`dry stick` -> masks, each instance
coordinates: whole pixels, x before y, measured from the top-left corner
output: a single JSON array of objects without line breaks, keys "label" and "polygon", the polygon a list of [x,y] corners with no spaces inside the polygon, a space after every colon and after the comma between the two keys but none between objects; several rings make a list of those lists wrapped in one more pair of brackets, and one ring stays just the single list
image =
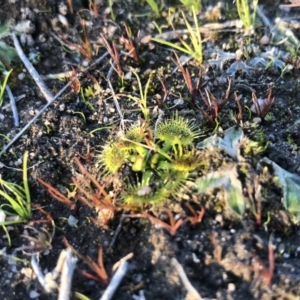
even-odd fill
[{"label": "dry stick", "polygon": [[111,280],[110,284],[109,285],[104,292],[100,300],[111,300],[115,292],[122,280],[125,275],[128,268],[128,262],[123,260],[118,269]]},{"label": "dry stick", "polygon": [[10,101],[10,103],[13,115],[14,123],[14,124],[17,128],[19,125],[19,120],[18,113],[16,105],[16,101],[9,86],[10,85],[6,85],[6,91],[9,97]]},{"label": "dry stick", "polygon": [[121,120],[121,127],[124,132],[125,130],[124,118],[120,107],[115,93],[111,83],[110,78],[112,75],[113,70],[114,72],[115,62],[111,67],[108,73],[107,77],[107,81],[112,94],[113,99],[117,110]]},{"label": "dry stick", "polygon": [[[44,112],[55,100],[59,98],[68,87],[72,84],[75,79],[80,76],[85,72],[102,61],[102,60],[110,53],[106,52],[94,62],[75,77],[66,85],[53,97],[51,93],[49,92],[47,88],[46,89],[50,94],[51,98],[48,102],[25,126],[5,147],[1,150],[0,155],[1,156],[5,153],[10,146],[31,126],[31,124],[35,122]],[[19,53],[17,48],[16,46],[16,48],[18,53],[25,65],[26,66],[28,65],[27,61],[30,63],[24,54],[21,48],[21,47],[18,47],[21,51],[21,53]],[[43,90],[43,88],[46,87],[43,83],[41,84],[43,85],[39,86],[42,90],[42,94],[48,93]],[[14,39],[15,45],[17,41],[19,46],[20,46],[19,42],[18,42],[17,38]],[[31,73],[32,77],[34,77],[35,76]],[[31,65],[33,69],[34,69],[32,65]],[[28,71],[30,72],[29,68]],[[39,79],[42,81],[41,78]]]},{"label": "dry stick", "polygon": [[55,281],[52,277],[50,273],[44,275],[40,268],[37,260],[38,256],[35,254],[34,253],[31,257],[31,265],[33,270],[36,275],[38,280],[44,289],[46,293],[50,293],[56,289],[57,289],[57,285]]},{"label": "dry stick", "polygon": [[197,300],[201,300],[202,298],[197,291],[191,284],[183,268],[176,259],[177,258],[172,258],[171,261],[172,264],[176,269],[178,273],[180,278],[188,292],[189,296],[193,296],[191,297],[186,297],[189,298]]},{"label": "dry stick", "polygon": [[[241,21],[239,20],[231,20],[233,21],[228,21],[224,23],[209,23],[205,24],[199,28],[199,29],[201,33],[205,33],[209,34],[215,31],[221,32],[219,31],[237,31],[240,27],[241,29]],[[160,33],[154,36],[154,38],[158,39],[169,40],[177,39],[179,37],[177,36],[182,36],[189,33],[191,31],[188,29],[181,29],[183,30],[170,31],[162,33]],[[191,28],[195,31],[196,31],[196,28]]]},{"label": "dry stick", "polygon": [[120,222],[115,232],[111,242],[109,246],[111,248],[113,247],[116,240],[122,228],[123,224],[125,220],[125,216],[123,215],[120,220]]},{"label": "dry stick", "polygon": [[53,96],[47,87],[44,83],[40,76],[35,69],[29,60],[28,60],[23,51],[17,37],[15,33],[12,33],[13,42],[17,52],[20,58],[36,83],[40,89],[46,99],[48,103],[52,101],[53,97]]},{"label": "dry stick", "polygon": [[72,252],[71,248],[67,248],[69,249],[65,250],[67,253],[62,270],[60,281],[61,282],[60,284],[58,300],[68,300],[70,295],[72,279],[75,268],[76,262],[77,262],[77,258],[73,256],[72,257]]}]

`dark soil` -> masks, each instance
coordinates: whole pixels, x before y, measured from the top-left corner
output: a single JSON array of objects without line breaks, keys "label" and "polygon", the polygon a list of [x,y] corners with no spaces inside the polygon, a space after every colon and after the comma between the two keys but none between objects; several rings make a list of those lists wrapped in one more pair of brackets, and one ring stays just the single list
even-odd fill
[{"label": "dark soil", "polygon": [[[291,221],[291,217],[282,205],[282,190],[272,182],[272,169],[262,184],[261,222],[259,223],[248,204],[245,214],[240,218],[225,210],[219,189],[201,196],[185,189],[184,197],[175,197],[157,205],[149,204],[143,207],[144,211],[166,222],[168,218],[164,208],[168,208],[177,219],[192,215],[185,203],[189,203],[197,211],[205,208],[204,218],[196,224],[186,221],[174,235],[143,218],[134,218],[129,215],[141,208],[117,210],[107,224],[99,225],[105,219],[104,212],[97,213],[95,208],[84,205],[79,199],[79,192],[71,199],[76,205],[76,210],[54,199],[36,179],[40,178],[65,195],[73,191],[72,177],[78,176],[80,172],[74,161],[75,156],[102,185],[105,181],[104,171],[99,165],[99,154],[106,141],[117,139],[120,129],[120,120],[106,78],[111,65],[111,59],[108,55],[102,62],[85,72],[78,82],[83,90],[93,87],[94,95],[84,97],[70,88],[1,156],[1,178],[22,184],[22,158],[25,151],[29,151],[29,181],[32,203],[41,207],[47,214],[33,206],[32,220],[27,223],[8,227],[12,243],[9,248],[7,236],[3,230],[0,239],[1,258],[0,299],[57,299],[56,291],[47,295],[31,270],[30,253],[40,252],[39,261],[41,269],[46,272],[53,270],[61,250],[65,248],[64,238],[84,257],[90,256],[96,262],[99,247],[103,247],[103,263],[110,279],[113,275],[112,266],[131,251],[134,255],[129,261],[129,268],[113,299],[132,299],[142,291],[147,299],[191,299],[170,260],[175,257],[182,266],[192,285],[204,299],[298,299],[300,292],[300,266],[299,259],[300,245],[299,226]],[[111,80],[116,94],[127,125],[143,119],[140,106],[123,95],[139,93],[135,76],[130,77],[130,67],[137,69],[144,87],[151,71],[155,71],[148,95],[148,105],[154,125],[157,117],[153,112],[156,106],[165,112],[165,118],[169,118],[177,111],[182,116],[195,122],[202,135],[200,140],[212,135],[215,129],[200,112],[199,107],[206,108],[198,93],[193,104],[181,72],[171,73],[175,67],[172,51],[158,44],[146,43],[137,36],[157,35],[153,20],[159,25],[166,24],[167,7],[179,7],[179,3],[167,2],[160,16],[156,17],[147,5],[132,1],[114,1],[113,8],[117,19],[113,21],[105,0],[98,8],[99,16],[92,15],[87,1],[74,1],[74,15],[69,10],[64,19],[58,22],[59,3],[55,1],[32,1],[0,1],[0,19],[2,23],[17,24],[28,19],[36,26],[30,33],[35,43],[22,46],[27,56],[35,52],[38,59],[35,66],[54,96],[66,84],[66,80],[50,79],[46,76],[73,70],[73,76],[79,73],[87,63],[92,63],[106,51],[101,34],[110,42],[114,41],[121,53],[128,53],[120,38],[126,35],[123,21],[130,27],[139,56],[138,62],[128,55],[121,55],[121,64],[126,75],[123,84],[114,71]],[[217,132],[221,137],[225,130],[237,124],[230,115],[237,116],[238,110],[234,94],[241,95],[240,103],[243,109],[243,116],[239,123],[246,135],[255,141],[258,128],[253,129],[255,113],[249,114],[253,90],[258,98],[265,98],[271,88],[275,102],[268,115],[258,126],[264,132],[265,142],[270,142],[267,150],[258,156],[247,155],[250,177],[262,174],[256,163],[263,157],[267,157],[287,171],[300,175],[299,136],[299,57],[289,55],[284,62],[293,65],[292,70],[282,76],[281,70],[273,68],[257,68],[249,74],[239,71],[232,77],[228,103],[218,116],[219,125]],[[198,80],[200,90],[208,88],[218,100],[224,98],[228,85],[226,71],[233,61],[226,62],[222,71],[208,65],[212,49],[222,49],[222,44],[232,45],[225,51],[234,53],[241,46],[254,45],[264,49],[258,42],[267,30],[261,22],[254,36],[248,37],[235,29],[203,35],[204,59],[202,65],[192,60],[185,67],[189,69],[195,87]],[[20,120],[20,128],[14,127],[10,109],[1,109],[0,133],[12,139],[47,102],[22,63],[13,63],[14,70],[8,82],[15,97],[24,96],[17,104]],[[99,299],[107,285],[88,277],[82,271],[95,275],[83,261],[79,258],[72,283],[72,291],[81,293],[90,299]],[[211,8],[203,1],[201,24],[225,21],[238,18],[233,4],[228,0],[221,9],[205,14]],[[120,194],[129,178],[137,178],[126,166],[105,187],[117,204],[122,202]],[[279,9],[280,1],[263,1],[259,3],[273,23],[276,16],[298,20],[300,9],[294,8],[287,12]],[[87,21],[87,35],[92,45],[93,53],[91,60],[75,49],[85,38],[78,14]],[[53,224],[49,220],[50,215],[55,225],[55,233],[50,246],[40,249],[38,243],[29,241],[28,235],[43,241],[48,238],[40,232],[53,232]],[[208,168],[221,167],[225,161],[234,161],[224,153],[216,151],[210,159],[215,165]],[[268,283],[270,260],[269,239],[273,244],[275,259],[275,269]],[[174,21],[176,29],[185,28],[179,15]],[[69,225],[67,220],[71,215],[79,221],[76,226]],[[10,253],[28,262],[11,262]],[[247,199],[247,183],[242,177],[243,191]],[[283,44],[278,46],[285,54],[289,49]],[[13,45],[11,37],[3,39],[8,45]],[[21,249],[25,246],[32,246],[25,254]],[[163,81],[168,94],[164,101]],[[185,99],[174,108],[177,98]],[[63,47],[53,34],[66,43]],[[0,146],[4,148],[5,140],[0,137]],[[299,35],[299,29],[292,29],[294,34]],[[9,101],[5,95],[4,105]],[[74,293],[70,298],[77,299]],[[5,200],[0,197],[1,205]],[[38,235],[32,228],[39,230]],[[173,31],[169,28],[162,31]]]}]

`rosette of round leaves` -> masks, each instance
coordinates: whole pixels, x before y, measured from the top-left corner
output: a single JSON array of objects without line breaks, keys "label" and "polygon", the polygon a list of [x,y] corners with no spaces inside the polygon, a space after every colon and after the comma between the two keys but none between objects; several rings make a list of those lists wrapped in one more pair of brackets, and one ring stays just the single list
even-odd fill
[{"label": "rosette of round leaves", "polygon": [[175,156],[181,157],[183,154],[183,148],[186,147],[192,146],[195,139],[200,136],[199,130],[198,130],[196,125],[191,121],[184,118],[180,116],[179,117],[177,112],[171,119],[167,119],[162,122],[157,126],[156,137],[159,140],[164,142],[162,151],[167,153],[171,148],[173,149]]},{"label": "rosette of round leaves", "polygon": [[[135,185],[130,185],[128,189],[122,193],[122,197],[125,203],[129,205],[150,203],[155,204],[159,203],[167,199],[171,196],[176,197],[177,194],[180,188],[183,186],[187,179],[189,174],[188,172],[164,171],[159,173],[153,174],[155,173],[149,170],[143,174],[142,182]],[[147,178],[145,181],[145,176]]]},{"label": "rosette of round leaves", "polygon": [[200,167],[205,169],[206,167],[206,163],[201,157],[199,153],[194,149],[190,150],[184,149],[182,155],[180,156],[176,156],[169,161],[167,160],[162,160],[162,159],[158,161],[156,167],[159,171],[160,169],[164,170],[172,170],[180,172],[191,172],[195,170]]},{"label": "rosette of round leaves", "polygon": [[129,158],[130,154],[130,153],[125,145],[121,142],[109,142],[104,146],[102,151],[100,155],[99,156],[99,161],[100,167],[104,169],[104,173],[113,174],[117,172],[128,158]]},{"label": "rosette of round leaves", "polygon": [[133,162],[133,170],[140,171],[145,165],[145,158],[148,152],[141,143],[144,139],[147,132],[147,127],[143,125],[134,125],[128,129],[124,135],[124,138],[119,141],[108,142],[103,148],[102,152],[99,156],[100,165],[104,170],[105,173],[113,174],[117,172],[123,164],[127,161]]}]

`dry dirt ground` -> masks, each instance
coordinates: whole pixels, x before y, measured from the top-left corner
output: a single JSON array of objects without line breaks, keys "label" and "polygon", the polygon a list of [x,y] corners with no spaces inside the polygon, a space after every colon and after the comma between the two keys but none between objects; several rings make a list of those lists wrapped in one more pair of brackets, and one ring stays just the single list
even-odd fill
[{"label": "dry dirt ground", "polygon": [[[200,196],[187,189],[182,197],[171,197],[156,205],[148,204],[138,208],[122,208],[115,210],[107,225],[98,224],[107,218],[105,209],[97,213],[95,208],[84,205],[80,198],[84,197],[79,191],[73,193],[72,177],[78,178],[80,171],[73,158],[78,158],[85,167],[105,188],[116,205],[123,202],[120,195],[126,184],[137,180],[130,167],[125,167],[111,180],[107,182],[99,163],[99,152],[108,140],[117,139],[120,131],[120,119],[106,78],[111,65],[110,55],[83,74],[78,81],[47,109],[45,113],[1,156],[1,177],[6,180],[22,184],[21,160],[25,151],[29,151],[28,176],[32,203],[41,207],[45,213],[33,206],[32,219],[25,224],[8,226],[11,242],[9,247],[6,232],[1,230],[0,243],[1,255],[0,299],[57,299],[57,289],[47,295],[31,268],[30,253],[39,252],[39,263],[43,272],[50,272],[55,266],[60,252],[66,247],[65,238],[80,255],[72,283],[72,299],[78,299],[79,293],[91,299],[99,299],[107,286],[107,282],[101,281],[81,257],[89,257],[96,262],[99,246],[103,248],[103,263],[109,279],[113,276],[112,266],[128,253],[133,253],[127,272],[113,299],[144,299],[139,294],[142,290],[146,299],[192,299],[171,262],[174,257],[182,266],[192,285],[204,299],[300,299],[300,246],[299,225],[292,221],[282,202],[283,190],[274,183],[272,166],[265,173],[259,159],[266,157],[291,173],[300,175],[299,136],[299,65],[296,48],[274,39],[266,46],[259,41],[265,34],[270,37],[275,33],[260,20],[255,35],[245,36],[242,30],[233,26],[203,34],[204,61],[201,65],[192,60],[185,65],[191,75],[194,88],[200,78],[199,88],[204,94],[207,87],[218,100],[224,98],[230,76],[231,86],[227,104],[219,114],[217,132],[221,137],[226,129],[236,125],[238,110],[234,92],[239,96],[244,115],[238,121],[247,136],[256,141],[263,134],[268,147],[263,154],[246,156],[247,176],[238,167],[243,196],[247,199],[245,211],[241,218],[227,210],[221,187]],[[196,143],[212,135],[215,129],[203,116],[199,107],[209,112],[197,92],[193,104],[180,71],[175,72],[174,55],[168,48],[149,42],[147,35],[155,36],[158,32],[152,21],[161,26],[166,23],[167,7],[177,7],[173,13],[177,13],[181,3],[167,0],[159,16],[155,16],[147,4],[136,1],[113,1],[114,22],[107,2],[103,0],[93,13],[88,1],[73,1],[74,11],[64,14],[63,1],[0,1],[0,19],[2,24],[29,26],[22,34],[24,52],[35,59],[35,66],[54,96],[67,82],[65,76],[61,79],[48,79],[49,75],[70,71],[72,78],[106,51],[102,34],[110,44],[114,41],[121,54],[121,64],[125,75],[122,81],[114,71],[111,80],[127,125],[143,119],[139,105],[124,95],[138,95],[137,81],[130,68],[134,68],[138,72],[144,88],[152,70],[155,70],[150,86],[147,101],[153,126],[158,118],[154,111],[157,107],[165,112],[164,118],[169,118],[177,111],[179,115],[194,122],[201,134]],[[17,103],[20,126],[15,128],[10,109],[0,108],[1,118],[0,133],[12,139],[47,102],[22,63],[12,62],[13,71],[9,83],[15,97],[24,96]],[[209,60],[216,48],[233,54],[238,49],[258,48],[261,53],[269,50],[273,45],[284,54],[273,56],[285,64],[279,68],[257,66],[247,73],[240,70],[233,74],[225,73],[235,60],[224,61],[224,67],[218,69],[213,62],[209,65]],[[226,0],[220,8],[216,1],[204,1],[199,18],[201,24],[222,23],[238,18],[234,4]],[[285,11],[278,7],[285,1],[259,1],[263,11],[273,24],[277,16],[288,21],[287,29],[297,37],[299,9],[295,8]],[[266,98],[270,88],[275,101],[268,116],[254,128],[254,114],[249,112],[253,90],[258,98]],[[134,218],[129,214],[146,213],[168,223],[167,207],[177,220],[186,220],[174,235],[146,218]],[[202,159],[209,161],[208,170],[235,161],[224,152],[214,149]],[[54,199],[38,181],[39,177],[76,203],[75,209]],[[128,54],[123,37],[128,40],[124,23],[130,28],[138,54],[137,62]],[[194,224],[187,219],[192,216],[188,204],[197,212],[206,209],[203,218]],[[90,59],[79,51],[87,37],[91,44],[92,54]],[[254,187],[253,193],[249,193],[249,177],[258,179],[261,190],[257,192],[258,186]],[[174,22],[176,29],[184,28],[181,15],[177,14]],[[252,210],[260,205],[261,222]],[[249,50],[249,56],[241,59],[247,62],[257,55]],[[13,46],[11,36],[2,40]],[[282,69],[289,64],[293,67],[288,73]],[[0,148],[4,147],[6,140],[0,137]],[[86,22],[86,37],[80,19]],[[72,215],[78,223],[67,222]],[[163,32],[173,30],[169,27],[161,27]],[[12,254],[23,261],[11,260]],[[80,88],[85,91],[82,95],[75,90]],[[6,94],[3,105],[9,102]],[[1,205],[5,200],[0,198]]]}]

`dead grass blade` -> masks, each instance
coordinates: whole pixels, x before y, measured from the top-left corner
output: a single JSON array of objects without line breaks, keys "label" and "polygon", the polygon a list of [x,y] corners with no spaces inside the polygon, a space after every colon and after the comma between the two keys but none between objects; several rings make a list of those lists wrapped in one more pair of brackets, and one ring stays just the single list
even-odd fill
[{"label": "dead grass blade", "polygon": [[72,210],[77,208],[75,204],[69,199],[64,195],[61,193],[56,189],[49,184],[42,180],[43,179],[38,178],[37,179],[39,182],[40,183],[46,187],[50,195],[57,200],[61,202],[70,206]]}]

